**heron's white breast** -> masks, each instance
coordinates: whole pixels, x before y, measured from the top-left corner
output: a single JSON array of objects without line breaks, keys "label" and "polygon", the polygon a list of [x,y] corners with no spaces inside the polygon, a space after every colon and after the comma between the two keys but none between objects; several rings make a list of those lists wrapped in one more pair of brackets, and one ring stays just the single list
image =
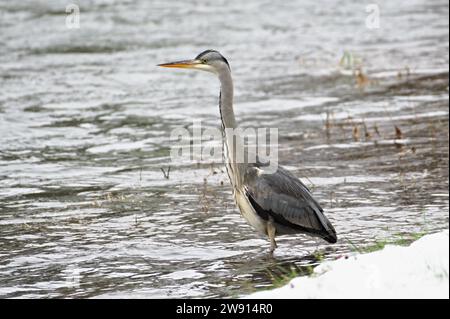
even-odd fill
[{"label": "heron's white breast", "polygon": [[234,192],[237,205],[242,215],[252,227],[254,227],[260,234],[266,235],[267,231],[266,222],[260,217],[258,215],[253,208],[245,195],[238,191]]}]

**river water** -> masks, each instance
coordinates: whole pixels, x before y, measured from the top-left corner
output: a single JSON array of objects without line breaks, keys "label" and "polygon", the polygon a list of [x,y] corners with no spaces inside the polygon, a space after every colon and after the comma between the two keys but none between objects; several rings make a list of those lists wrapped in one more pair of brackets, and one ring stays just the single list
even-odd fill
[{"label": "river water", "polygon": [[[448,1],[379,1],[379,28],[367,27],[366,3],[324,1],[215,1],[213,5],[195,1],[133,1],[105,0],[79,1],[80,29],[66,27],[66,1],[1,1],[0,6],[0,297],[62,298],[234,297],[273,286],[279,276],[317,263],[317,250],[326,259],[334,259],[379,240],[411,236],[417,232],[433,232],[449,227],[448,175],[449,109],[448,75],[449,51]],[[339,240],[334,246],[302,235],[280,237],[275,258],[268,258],[269,243],[246,224],[234,205],[227,176],[222,166],[170,160],[170,133],[174,128],[191,127],[196,119],[206,128],[220,128],[218,105],[219,82],[210,74],[156,68],[158,63],[195,57],[201,51],[212,48],[221,51],[231,64],[235,85],[235,111],[241,127],[274,127],[279,129],[279,162],[308,184],[338,232]]]}]

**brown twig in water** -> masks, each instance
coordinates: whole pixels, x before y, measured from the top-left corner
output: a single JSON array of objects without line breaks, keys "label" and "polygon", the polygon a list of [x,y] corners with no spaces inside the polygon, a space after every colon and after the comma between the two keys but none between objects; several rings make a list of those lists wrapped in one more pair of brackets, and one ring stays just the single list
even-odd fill
[{"label": "brown twig in water", "polygon": [[356,123],[352,130],[352,133],[353,139],[355,142],[359,141],[360,137],[359,130],[359,128],[357,124]]},{"label": "brown twig in water", "polygon": [[403,136],[402,132],[398,126],[395,126],[395,139],[402,139],[403,137]]},{"label": "brown twig in water", "polygon": [[369,131],[365,122],[365,119],[362,119],[362,123],[364,131],[365,140],[367,141],[371,139],[371,137],[372,137],[370,132]]},{"label": "brown twig in water", "polygon": [[394,142],[395,146],[399,149],[402,149],[403,145],[401,143],[397,143],[396,140],[400,140],[403,139],[403,134],[399,127],[397,126],[395,126],[395,137]]},{"label": "brown twig in water", "polygon": [[373,127],[373,128],[375,132],[378,136],[379,137],[381,137],[381,135],[378,127],[376,123],[375,123]]}]

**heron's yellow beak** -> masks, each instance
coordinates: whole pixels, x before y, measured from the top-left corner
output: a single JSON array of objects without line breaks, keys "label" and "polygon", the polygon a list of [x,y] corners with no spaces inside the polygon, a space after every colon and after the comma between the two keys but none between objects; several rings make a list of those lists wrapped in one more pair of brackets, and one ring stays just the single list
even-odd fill
[{"label": "heron's yellow beak", "polygon": [[193,69],[197,69],[203,64],[202,61],[193,59],[195,60],[188,60],[173,62],[169,63],[159,64],[157,66],[169,68],[176,68]]}]

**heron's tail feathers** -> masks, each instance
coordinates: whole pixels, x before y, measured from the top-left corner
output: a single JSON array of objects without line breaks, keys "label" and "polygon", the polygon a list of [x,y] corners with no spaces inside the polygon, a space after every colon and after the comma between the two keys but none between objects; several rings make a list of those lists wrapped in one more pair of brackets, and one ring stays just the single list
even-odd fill
[{"label": "heron's tail feathers", "polygon": [[331,223],[330,223],[327,218],[325,226],[324,224],[324,235],[322,238],[328,242],[331,243],[336,243],[337,241],[337,235],[335,230]]}]

